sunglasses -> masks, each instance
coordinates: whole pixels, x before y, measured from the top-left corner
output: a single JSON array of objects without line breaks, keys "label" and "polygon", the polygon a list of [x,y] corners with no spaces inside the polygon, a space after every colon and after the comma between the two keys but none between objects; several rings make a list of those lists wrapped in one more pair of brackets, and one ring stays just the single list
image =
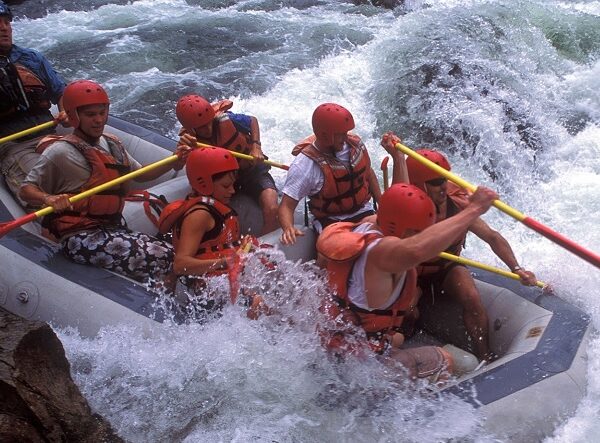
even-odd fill
[{"label": "sunglasses", "polygon": [[447,179],[443,177],[435,179],[433,179],[425,182],[426,184],[431,186],[438,187],[442,185],[447,182]]}]

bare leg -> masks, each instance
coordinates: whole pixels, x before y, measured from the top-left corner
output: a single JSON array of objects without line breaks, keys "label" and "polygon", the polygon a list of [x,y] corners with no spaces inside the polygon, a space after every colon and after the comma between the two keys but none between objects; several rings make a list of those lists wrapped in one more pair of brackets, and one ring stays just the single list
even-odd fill
[{"label": "bare leg", "polygon": [[443,284],[443,289],[447,291],[451,297],[459,303],[463,309],[463,314],[464,324],[468,334],[473,339],[475,347],[475,352],[479,359],[491,360],[492,355],[489,348],[489,340],[488,317],[482,302],[481,297],[476,287],[473,279],[468,270],[462,266],[455,266],[449,272]]},{"label": "bare leg", "polygon": [[263,225],[261,235],[264,235],[279,228],[279,224],[277,216],[278,210],[277,193],[275,189],[267,188],[262,191],[259,197],[259,202],[263,215]]},{"label": "bare leg", "polygon": [[445,380],[454,373],[454,364],[452,356],[446,351],[441,348],[433,346],[421,346],[418,347],[402,349],[392,348],[390,357],[399,362],[406,368],[409,377],[413,379],[418,378],[429,378],[430,381],[437,382]]}]

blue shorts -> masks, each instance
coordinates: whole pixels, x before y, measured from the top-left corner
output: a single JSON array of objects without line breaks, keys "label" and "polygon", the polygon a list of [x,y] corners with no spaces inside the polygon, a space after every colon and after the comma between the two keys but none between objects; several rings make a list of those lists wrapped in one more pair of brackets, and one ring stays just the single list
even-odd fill
[{"label": "blue shorts", "polygon": [[277,190],[274,180],[269,171],[271,167],[262,162],[257,162],[257,164],[249,168],[240,170],[238,176],[236,183],[236,190],[251,197],[255,200],[258,200],[261,193],[266,189],[272,189]]}]

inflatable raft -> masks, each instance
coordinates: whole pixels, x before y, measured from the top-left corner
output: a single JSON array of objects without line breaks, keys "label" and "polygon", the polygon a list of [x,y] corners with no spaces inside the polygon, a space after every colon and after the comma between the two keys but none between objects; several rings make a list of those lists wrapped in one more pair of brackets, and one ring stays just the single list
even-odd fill
[{"label": "inflatable raft", "polygon": [[[489,317],[491,348],[500,358],[488,365],[464,374],[442,391],[460,396],[481,410],[484,417],[486,430],[500,438],[515,441],[534,441],[551,434],[556,425],[574,412],[586,390],[586,350],[591,327],[589,316],[574,306],[557,297],[543,294],[538,288],[527,288],[516,282],[482,271],[474,270],[477,285],[483,298]],[[155,295],[137,282],[105,270],[76,264],[63,257],[57,246],[40,235],[40,224],[31,223],[9,233],[0,240],[2,263],[0,270],[0,307],[25,318],[46,321],[58,326],[77,328],[82,335],[93,336],[102,326],[126,323],[152,328],[165,319],[163,313],[154,309]],[[421,308],[423,333],[432,343],[443,344],[449,343],[469,353],[471,348],[462,325],[460,308],[439,297],[433,302],[425,297]],[[131,154],[143,165],[171,156],[176,142],[122,120],[111,117],[107,131],[121,137]],[[172,172],[144,185],[154,194],[163,195],[170,201],[184,197],[189,190],[185,174]],[[238,197],[233,205],[239,212],[243,231],[258,232],[262,221],[260,211],[252,202]],[[156,229],[145,215],[142,202],[127,202],[124,212],[129,228],[155,234]],[[280,247],[289,259],[314,259],[314,236],[308,231],[293,247]],[[0,221],[7,221],[23,215],[25,211],[14,201],[3,181],[0,185]],[[266,243],[277,244],[280,233],[276,231],[263,239]]]}]

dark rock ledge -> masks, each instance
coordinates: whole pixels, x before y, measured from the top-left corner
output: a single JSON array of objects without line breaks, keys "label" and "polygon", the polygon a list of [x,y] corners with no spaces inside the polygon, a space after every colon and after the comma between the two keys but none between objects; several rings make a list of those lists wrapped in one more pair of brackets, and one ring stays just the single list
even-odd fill
[{"label": "dark rock ledge", "polygon": [[62,344],[50,327],[45,323],[25,320],[0,309],[0,442],[123,442],[115,433],[109,423],[100,416],[92,412],[87,402],[70,376],[70,364],[66,358]]}]

